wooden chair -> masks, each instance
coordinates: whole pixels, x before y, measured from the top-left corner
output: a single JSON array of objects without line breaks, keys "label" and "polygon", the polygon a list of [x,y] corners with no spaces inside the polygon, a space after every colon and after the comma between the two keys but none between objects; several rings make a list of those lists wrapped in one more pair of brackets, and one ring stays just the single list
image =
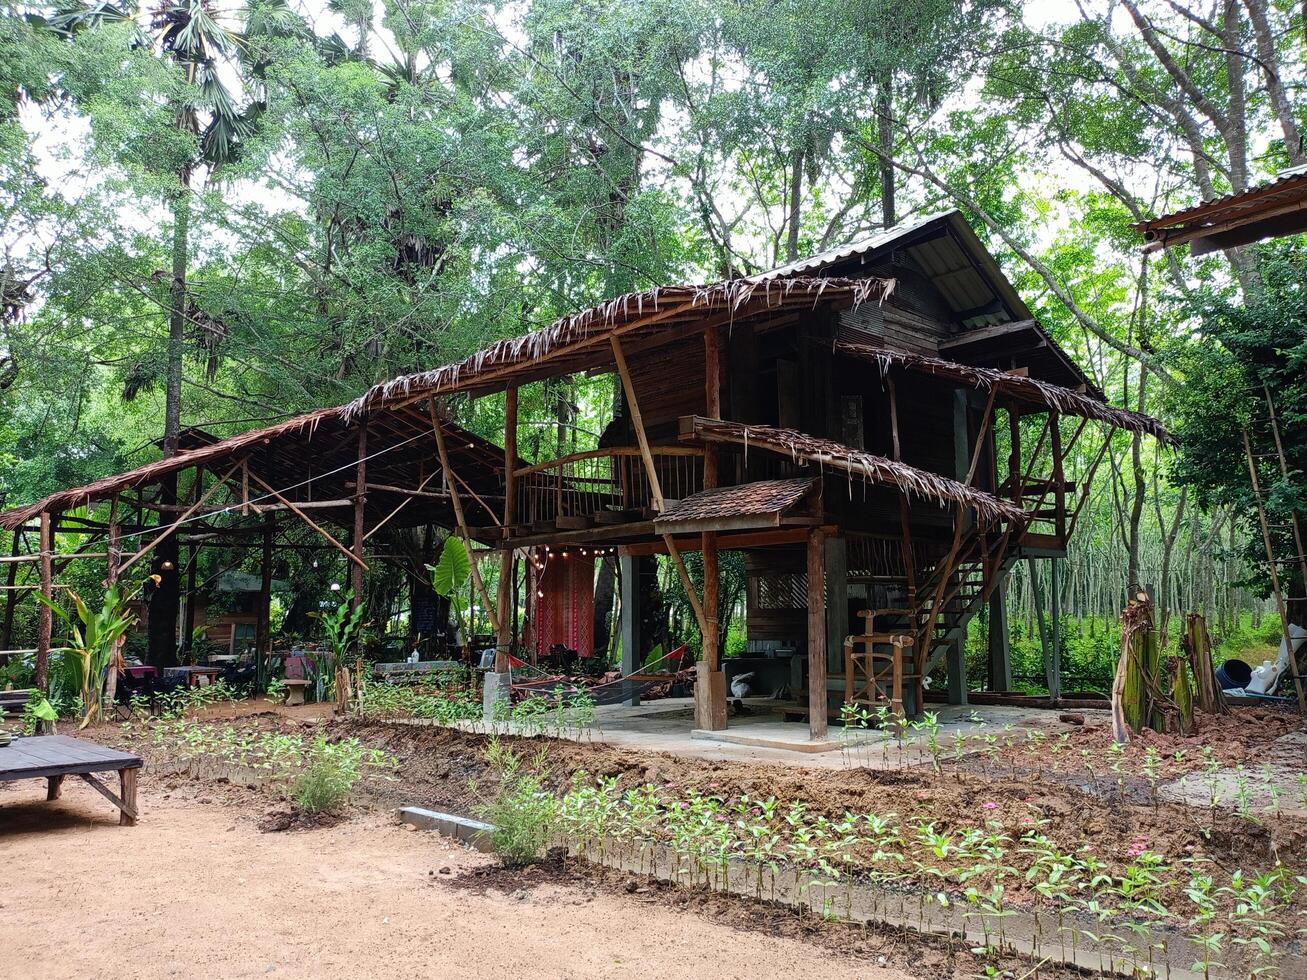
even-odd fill
[{"label": "wooden chair", "polygon": [[906,714],[903,693],[905,679],[912,683],[918,697],[913,706],[920,708],[920,673],[912,656],[914,640],[910,634],[890,631],[877,632],[874,625],[877,617],[910,616],[912,611],[904,609],[878,609],[859,612],[864,620],[864,633],[846,637],[844,644],[845,661],[846,703],[875,706],[887,701],[893,714],[901,719]]}]

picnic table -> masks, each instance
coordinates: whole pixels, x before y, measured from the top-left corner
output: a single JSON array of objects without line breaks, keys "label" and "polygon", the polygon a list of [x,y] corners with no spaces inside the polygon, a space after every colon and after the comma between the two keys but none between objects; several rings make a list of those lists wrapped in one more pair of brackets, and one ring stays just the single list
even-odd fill
[{"label": "picnic table", "polygon": [[[137,775],[144,762],[139,757],[90,742],[63,735],[49,735],[16,738],[8,745],[0,748],[0,782],[40,778],[48,779],[47,800],[60,799],[63,779],[67,775],[78,775],[120,810],[120,825],[135,825],[139,815],[136,805]],[[95,777],[94,773],[118,771],[121,796],[116,795]]]}]

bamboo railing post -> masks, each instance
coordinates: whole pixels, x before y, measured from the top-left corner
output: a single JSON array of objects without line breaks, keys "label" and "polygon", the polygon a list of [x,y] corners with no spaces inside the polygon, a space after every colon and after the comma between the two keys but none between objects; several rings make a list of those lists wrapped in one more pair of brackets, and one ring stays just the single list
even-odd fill
[{"label": "bamboo railing post", "polygon": [[1307,694],[1298,668],[1296,652],[1290,632],[1288,615],[1281,588],[1277,564],[1261,491],[1247,426],[1242,427],[1242,437],[1259,520],[1277,609],[1281,621],[1282,635],[1288,654],[1290,672],[1293,679],[1301,714],[1307,715]]}]

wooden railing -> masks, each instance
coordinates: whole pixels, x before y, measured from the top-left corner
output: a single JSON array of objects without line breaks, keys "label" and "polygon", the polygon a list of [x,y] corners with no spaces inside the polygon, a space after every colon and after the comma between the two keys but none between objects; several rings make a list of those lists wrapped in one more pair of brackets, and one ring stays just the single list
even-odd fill
[{"label": "wooden railing", "polygon": [[[514,472],[517,523],[524,525],[574,521],[581,523],[606,514],[614,519],[654,509],[654,497],[640,449],[636,447],[612,447],[582,452],[521,468]],[[703,489],[703,451],[697,447],[655,446],[650,450],[663,496],[666,500],[681,499]]]}]

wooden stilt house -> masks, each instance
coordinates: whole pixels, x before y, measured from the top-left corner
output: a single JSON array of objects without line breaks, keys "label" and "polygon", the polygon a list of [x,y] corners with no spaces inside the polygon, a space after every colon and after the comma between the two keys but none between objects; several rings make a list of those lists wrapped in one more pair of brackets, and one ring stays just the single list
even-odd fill
[{"label": "wooden stilt house", "polygon": [[[923,679],[944,661],[950,700],[963,701],[968,687],[961,643],[968,619],[997,596],[1015,560],[1061,556],[1083,506],[1092,475],[1116,427],[1166,435],[1155,420],[1112,406],[1037,322],[959,213],[948,211],[755,277],[698,286],[670,286],[622,296],[524,336],[504,340],[458,363],[389,381],[323,418],[348,461],[333,460],[331,500],[348,510],[320,510],[349,529],[348,547],[315,523],[302,502],[318,480],[302,460],[257,483],[363,565],[365,541],[393,502],[412,501],[412,519],[438,520],[501,554],[497,597],[476,583],[497,627],[497,670],[506,671],[514,647],[513,562],[551,552],[616,549],[622,561],[621,636],[625,674],[643,663],[641,561],[666,554],[687,593],[704,643],[696,684],[696,727],[716,730],[726,725],[726,685],[718,623],[720,553],[742,550],[748,574],[746,626],[752,651],[786,664],[780,671],[818,739],[846,698],[868,702],[888,696],[920,712]],[[601,447],[546,461],[519,458],[517,392],[524,385],[579,373],[613,373],[622,403]],[[471,441],[444,416],[448,396],[504,396],[503,447]],[[232,452],[202,462],[238,491],[261,443],[248,434],[230,441]],[[59,507],[54,499],[0,516],[2,526],[16,527]],[[1067,469],[1071,453],[1090,430],[1100,438],[1080,473]],[[69,500],[104,499],[142,480],[71,492]],[[990,686],[1006,687],[1002,649],[991,662]],[[692,579],[684,555],[702,552],[702,581]],[[312,432],[300,424],[294,450],[309,455]],[[380,439],[396,451],[393,458],[373,459]]]}]

